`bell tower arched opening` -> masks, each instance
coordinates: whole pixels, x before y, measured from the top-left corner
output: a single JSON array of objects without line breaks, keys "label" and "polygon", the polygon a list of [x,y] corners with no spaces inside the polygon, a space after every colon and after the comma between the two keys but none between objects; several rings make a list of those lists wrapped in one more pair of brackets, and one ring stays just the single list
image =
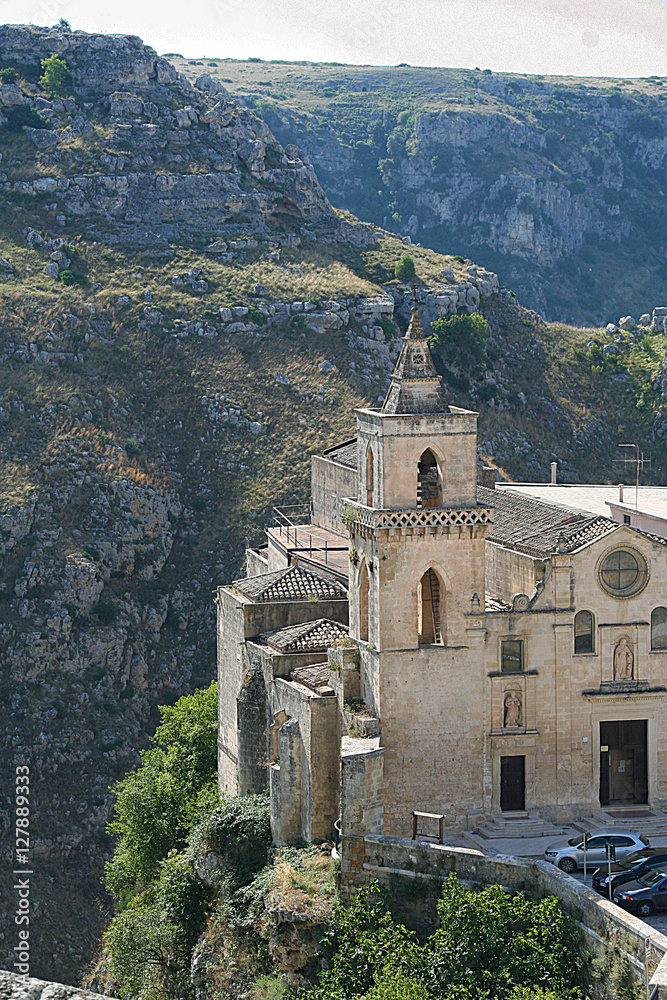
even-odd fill
[{"label": "bell tower arched opening", "polygon": [[444,644],[444,588],[436,572],[431,568],[423,574],[418,587],[418,645]]},{"label": "bell tower arched opening", "polygon": [[374,480],[374,457],[372,448],[368,449],[366,464],[366,504],[369,508],[373,506]]},{"label": "bell tower arched opening", "polygon": [[368,643],[369,637],[369,603],[370,589],[368,568],[364,561],[360,572],[358,593],[359,605],[359,639]]},{"label": "bell tower arched opening", "polygon": [[437,461],[432,451],[427,448],[422,454],[418,463],[417,486],[417,508],[437,508],[442,506],[442,483]]}]

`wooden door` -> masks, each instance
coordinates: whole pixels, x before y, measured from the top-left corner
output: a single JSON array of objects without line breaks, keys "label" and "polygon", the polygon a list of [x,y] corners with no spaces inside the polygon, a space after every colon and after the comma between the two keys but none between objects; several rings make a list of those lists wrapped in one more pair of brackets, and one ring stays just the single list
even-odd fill
[{"label": "wooden door", "polygon": [[502,812],[517,811],[523,811],[525,807],[525,756],[521,755],[501,756],[501,790],[500,803]]}]

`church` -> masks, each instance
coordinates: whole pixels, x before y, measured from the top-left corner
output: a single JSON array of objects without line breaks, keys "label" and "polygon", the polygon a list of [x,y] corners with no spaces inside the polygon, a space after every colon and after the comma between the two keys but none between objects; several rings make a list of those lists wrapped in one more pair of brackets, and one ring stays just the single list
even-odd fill
[{"label": "church", "polygon": [[372,833],[410,837],[418,812],[439,823],[440,835],[476,829],[484,821],[527,817],[545,824],[565,824],[610,808],[628,817],[667,807],[667,540],[611,518],[495,486],[495,474],[477,459],[477,413],[447,404],[415,306],[383,406],[356,410],[356,437],[312,458],[312,500],[306,509],[277,510],[264,547],[247,551],[247,576],[218,589],[219,781],[221,791],[239,795],[269,789],[274,842],[331,840],[335,829],[352,838]]}]

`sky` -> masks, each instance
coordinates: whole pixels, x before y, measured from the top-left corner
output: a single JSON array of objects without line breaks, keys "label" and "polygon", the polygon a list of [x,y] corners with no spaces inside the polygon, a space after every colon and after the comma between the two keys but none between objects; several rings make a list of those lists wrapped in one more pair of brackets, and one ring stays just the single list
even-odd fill
[{"label": "sky", "polygon": [[114,4],[94,0],[0,0],[0,22],[54,24],[63,16],[77,30],[136,34],[160,53],[176,52],[188,57],[221,57],[324,61],[362,64],[393,65],[402,61],[415,65],[479,68],[522,73],[616,77],[667,76],[667,0],[327,0],[195,0],[191,8],[176,0],[114,0]]}]

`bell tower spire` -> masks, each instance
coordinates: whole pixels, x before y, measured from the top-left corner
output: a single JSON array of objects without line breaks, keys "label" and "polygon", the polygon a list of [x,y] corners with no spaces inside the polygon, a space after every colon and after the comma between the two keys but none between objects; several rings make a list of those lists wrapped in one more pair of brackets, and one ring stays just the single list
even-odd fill
[{"label": "bell tower spire", "polygon": [[445,398],[442,390],[441,377],[437,374],[420,318],[416,298],[416,289],[413,285],[413,304],[411,320],[403,340],[403,345],[391,378],[391,384],[382,407],[382,412],[389,414],[423,414],[447,412]]}]

